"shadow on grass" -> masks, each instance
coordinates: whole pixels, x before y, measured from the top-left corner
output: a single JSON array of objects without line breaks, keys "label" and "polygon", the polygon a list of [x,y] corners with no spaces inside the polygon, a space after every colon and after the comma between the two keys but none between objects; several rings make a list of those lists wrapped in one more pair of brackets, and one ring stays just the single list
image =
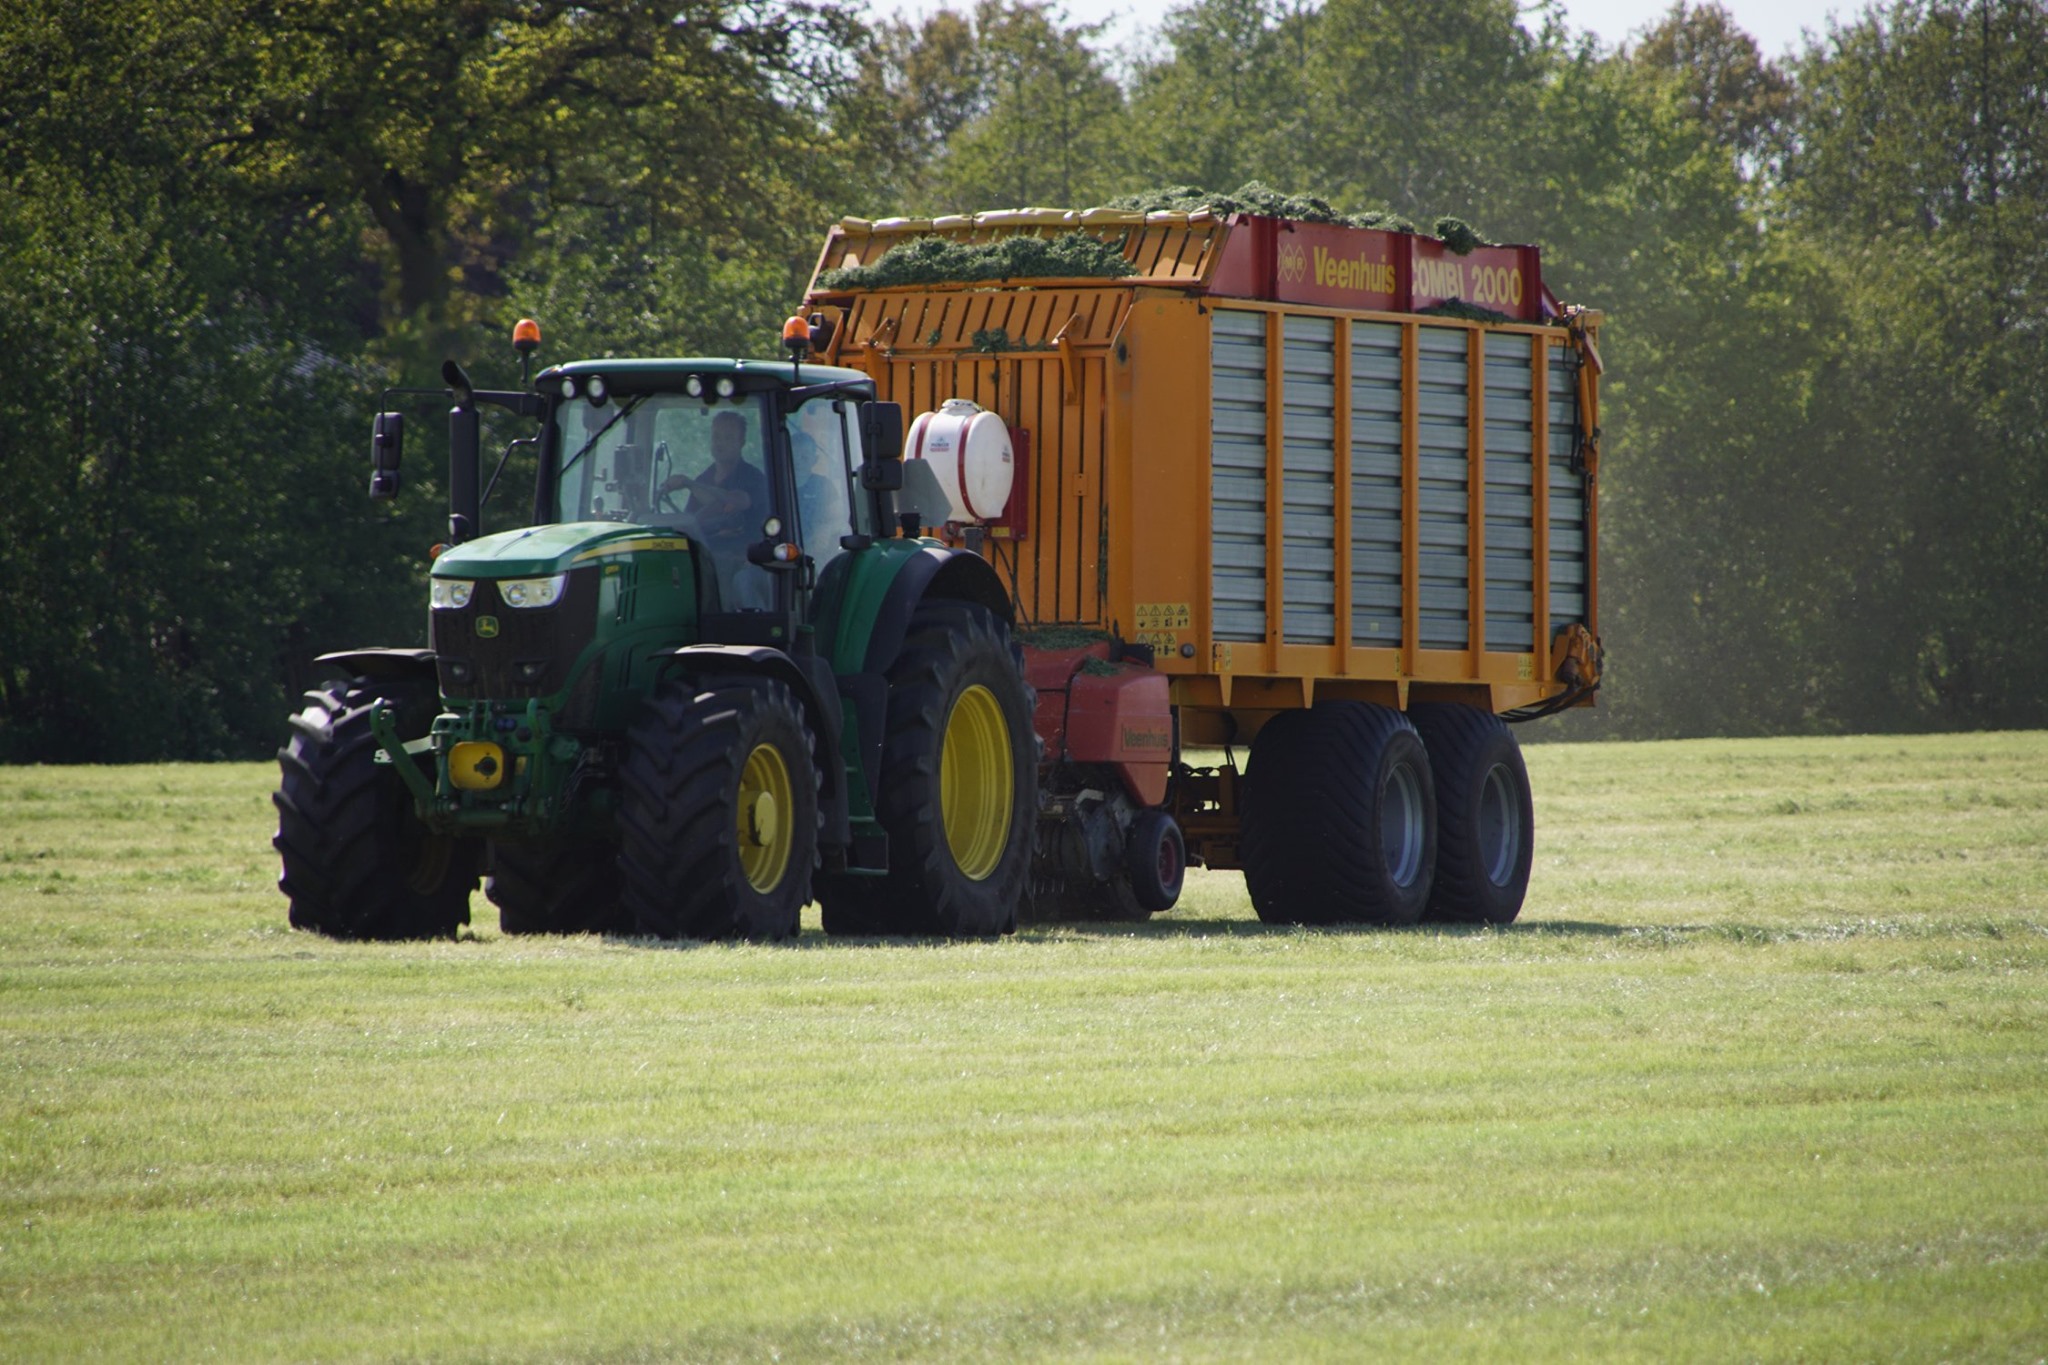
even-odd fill
[{"label": "shadow on grass", "polygon": [[[1520,937],[1616,937],[1637,932],[1625,926],[1579,921],[1547,921],[1502,926],[1451,924],[1396,926],[1345,924],[1318,926],[1277,925],[1236,918],[1167,918],[1144,921],[1066,921],[1019,924],[1017,939],[1047,941],[1057,938],[1174,940],[1212,938],[1253,939],[1309,935],[1338,937],[1385,936],[1473,938],[1497,935]],[[792,940],[784,940],[773,946],[796,951],[883,949],[934,949],[958,943],[990,943],[999,939],[896,936],[832,936],[808,930]],[[616,943],[661,949],[680,950],[719,946],[701,941],[614,937]]]},{"label": "shadow on grass", "polygon": [[1429,923],[1405,926],[1361,924],[1292,925],[1240,919],[1183,919],[1167,918],[1140,922],[1076,921],[1020,926],[1019,933],[1059,933],[1090,937],[1138,937],[1155,938],[1262,937],[1296,935],[1341,936],[1417,936],[1461,938],[1494,936],[1543,937],[1619,937],[1635,931],[1627,926],[1585,921],[1552,920],[1504,925]]},{"label": "shadow on grass", "polygon": [[[1821,943],[1853,939],[2006,938],[2019,935],[2048,937],[2048,922],[2023,917],[2010,923],[1979,917],[1916,922],[1868,920],[1779,925],[1725,924],[1619,924],[1578,920],[1543,920],[1505,925],[1427,923],[1409,926],[1346,924],[1310,926],[1278,925],[1238,918],[1168,918],[1146,921],[1066,921],[1020,925],[1015,938],[1026,941],[1049,941],[1063,937],[1083,939],[1257,939],[1292,936],[1475,939],[1498,937],[1513,939],[1628,939],[1651,947],[1666,947],[1704,940],[1764,946],[1793,942]],[[931,950],[966,944],[1000,942],[998,937],[833,936],[809,929],[794,938],[760,945],[787,951]],[[672,952],[690,952],[743,946],[746,941],[657,938],[607,933],[603,941],[617,946]],[[462,942],[489,943],[504,938],[464,929]]]}]

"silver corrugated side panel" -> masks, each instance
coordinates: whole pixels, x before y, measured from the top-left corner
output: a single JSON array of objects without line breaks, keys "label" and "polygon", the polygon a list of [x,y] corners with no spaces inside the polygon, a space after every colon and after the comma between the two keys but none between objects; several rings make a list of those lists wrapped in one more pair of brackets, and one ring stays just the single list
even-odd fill
[{"label": "silver corrugated side panel", "polygon": [[1266,634],[1267,407],[1265,313],[1218,308],[1212,315],[1212,561],[1213,631],[1215,638],[1236,641],[1264,641]]},{"label": "silver corrugated side panel", "polygon": [[1330,644],[1335,642],[1335,361],[1336,321],[1330,317],[1288,317],[1283,322],[1282,574],[1283,638],[1290,643]]},{"label": "silver corrugated side panel", "polygon": [[1586,487],[1583,473],[1575,472],[1573,455],[1578,437],[1577,367],[1581,360],[1575,350],[1560,348],[1554,351],[1548,373],[1549,403],[1549,555],[1551,636],[1564,625],[1586,622],[1588,544],[1586,522]]},{"label": "silver corrugated side panel", "polygon": [[1535,640],[1534,547],[1534,420],[1532,338],[1523,335],[1487,334],[1484,345],[1484,434],[1485,649],[1529,653]]},{"label": "silver corrugated side panel", "polygon": [[1402,643],[1402,327],[1396,324],[1358,322],[1351,329],[1352,641],[1359,646],[1394,647]]},{"label": "silver corrugated side panel", "polygon": [[1468,370],[1466,329],[1419,326],[1418,334],[1418,507],[1419,557],[1418,644],[1424,648],[1462,649],[1469,647],[1469,599]]}]

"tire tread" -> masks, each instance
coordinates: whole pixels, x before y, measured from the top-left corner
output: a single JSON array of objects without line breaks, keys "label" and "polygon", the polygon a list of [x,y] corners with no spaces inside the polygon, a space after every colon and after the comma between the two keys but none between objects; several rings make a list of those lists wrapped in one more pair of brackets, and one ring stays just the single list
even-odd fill
[{"label": "tire tread", "polygon": [[1422,744],[1408,718],[1391,708],[1352,702],[1331,702],[1274,716],[1257,737],[1247,775],[1241,846],[1247,886],[1259,917],[1265,922],[1310,925],[1361,923],[1392,925],[1412,923],[1422,909],[1420,896],[1404,902],[1383,891],[1377,828],[1375,778],[1387,747],[1409,736],[1419,751]]},{"label": "tire tread", "polygon": [[273,844],[281,859],[280,889],[290,900],[290,924],[341,939],[387,940],[450,937],[469,920],[468,898],[477,885],[478,852],[474,841],[441,837],[448,863],[439,884],[425,891],[414,890],[396,863],[405,823],[414,819],[408,794],[397,774],[374,762],[378,745],[369,723],[370,707],[380,699],[391,703],[416,729],[425,686],[359,681],[333,684],[306,693],[304,707],[290,718],[286,745],[278,752],[280,783],[272,798],[279,817]]},{"label": "tire tread", "polygon": [[[817,853],[818,783],[815,742],[787,688],[773,680],[721,684],[707,691],[684,681],[657,688],[630,729],[627,756],[619,770],[620,789],[618,871],[622,908],[639,933],[665,939],[785,938],[797,932],[799,910],[808,896]],[[740,874],[732,797],[747,755],[742,750],[749,712],[766,717],[780,712],[800,734],[805,762],[791,765],[792,782],[809,787],[810,836],[793,844],[791,881],[765,895],[754,891]]]},{"label": "tire tread", "polygon": [[1424,919],[1447,923],[1510,923],[1517,917],[1526,892],[1533,847],[1533,818],[1524,818],[1519,866],[1509,888],[1494,887],[1484,873],[1475,820],[1477,794],[1471,788],[1484,778],[1488,754],[1504,737],[1513,758],[1512,769],[1518,783],[1517,799],[1525,817],[1529,816],[1529,784],[1512,731],[1497,715],[1475,708],[1450,704],[1416,706],[1411,714],[1429,752],[1437,803],[1438,838],[1436,874]]}]

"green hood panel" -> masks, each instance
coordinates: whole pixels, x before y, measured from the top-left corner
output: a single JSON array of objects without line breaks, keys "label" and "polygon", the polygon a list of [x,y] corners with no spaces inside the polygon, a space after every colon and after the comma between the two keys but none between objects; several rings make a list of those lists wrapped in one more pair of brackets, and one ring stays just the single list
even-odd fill
[{"label": "green hood panel", "polygon": [[635,552],[688,549],[688,540],[666,529],[603,521],[584,521],[532,527],[488,535],[448,550],[434,561],[431,572],[435,578],[511,578],[547,576],[614,556]]}]

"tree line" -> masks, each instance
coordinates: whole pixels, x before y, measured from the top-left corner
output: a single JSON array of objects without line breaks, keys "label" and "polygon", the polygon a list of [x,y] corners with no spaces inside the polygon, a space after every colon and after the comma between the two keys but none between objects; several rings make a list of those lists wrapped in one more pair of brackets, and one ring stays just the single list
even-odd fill
[{"label": "tree line", "polygon": [[1455,214],[1496,240],[1539,242],[1556,293],[1606,310],[1602,614],[1611,678],[1599,712],[1546,732],[1629,736],[2028,727],[2048,717],[2048,91],[2048,4],[2041,0],[1891,0],[1838,20],[1789,59],[1772,60],[1716,5],[1681,4],[1618,46],[1573,30],[1554,6],[1475,0],[1193,0],[1128,53],[1037,0],[998,0],[877,25],[840,0],[385,0],[18,0],[0,12],[0,337],[13,368],[0,400],[0,761],[249,757],[265,753],[320,650],[424,639],[424,548],[437,537],[436,452],[416,439],[398,510],[362,498],[365,420],[386,386],[429,383],[451,353],[488,384],[517,380],[505,337],[519,315],[542,318],[548,355],[765,353],[836,217],[1092,203],[1176,183],[1228,190],[1250,181],[1421,222]]}]

